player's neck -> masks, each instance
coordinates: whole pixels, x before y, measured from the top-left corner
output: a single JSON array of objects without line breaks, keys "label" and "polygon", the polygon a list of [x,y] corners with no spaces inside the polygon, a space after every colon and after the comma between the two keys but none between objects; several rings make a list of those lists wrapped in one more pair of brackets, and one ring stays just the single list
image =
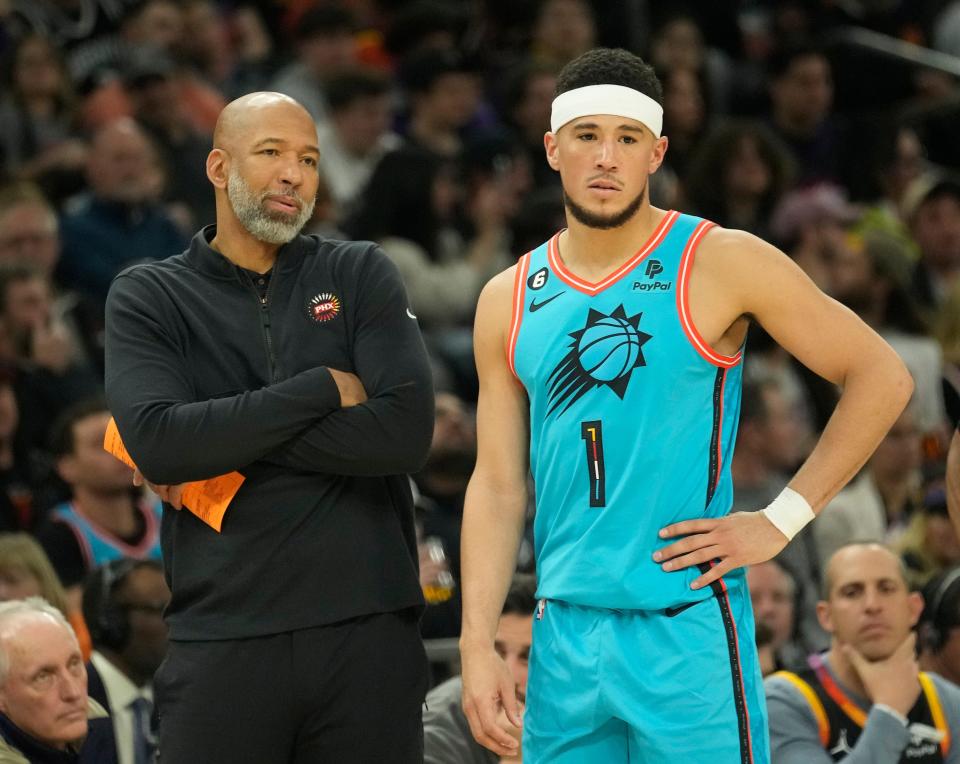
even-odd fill
[{"label": "player's neck", "polygon": [[589,281],[598,281],[613,271],[636,254],[650,238],[661,222],[666,212],[645,203],[628,222],[621,226],[609,229],[594,228],[581,223],[568,212],[568,227],[560,236],[558,244],[559,254],[564,266],[576,275]]}]

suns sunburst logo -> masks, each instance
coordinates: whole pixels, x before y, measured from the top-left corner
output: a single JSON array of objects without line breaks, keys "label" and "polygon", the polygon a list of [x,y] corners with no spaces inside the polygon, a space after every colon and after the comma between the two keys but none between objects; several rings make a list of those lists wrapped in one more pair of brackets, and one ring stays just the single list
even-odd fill
[{"label": "suns sunburst logo", "polygon": [[332,293],[325,292],[317,295],[310,299],[307,308],[308,315],[314,322],[324,322],[332,320],[340,313],[341,305],[339,298]]},{"label": "suns sunburst logo", "polygon": [[551,405],[548,414],[559,410],[558,417],[590,390],[602,386],[609,388],[622,400],[634,369],[647,365],[642,348],[653,336],[639,329],[642,312],[628,317],[622,304],[608,315],[593,309],[589,310],[585,327],[568,335],[572,340],[569,351],[551,373],[548,379],[548,390]]}]

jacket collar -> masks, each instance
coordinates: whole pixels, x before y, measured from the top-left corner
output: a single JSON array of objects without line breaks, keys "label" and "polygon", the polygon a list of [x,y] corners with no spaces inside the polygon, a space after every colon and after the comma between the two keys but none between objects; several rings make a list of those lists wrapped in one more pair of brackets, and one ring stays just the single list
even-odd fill
[{"label": "jacket collar", "polygon": [[[210,244],[216,234],[216,225],[210,225],[203,228],[194,235],[185,254],[188,263],[198,270],[212,277],[227,280],[237,280],[241,269],[219,252],[213,249]],[[304,235],[298,235],[290,242],[280,247],[273,272],[285,272],[297,268],[303,255],[316,245],[315,239]]]}]

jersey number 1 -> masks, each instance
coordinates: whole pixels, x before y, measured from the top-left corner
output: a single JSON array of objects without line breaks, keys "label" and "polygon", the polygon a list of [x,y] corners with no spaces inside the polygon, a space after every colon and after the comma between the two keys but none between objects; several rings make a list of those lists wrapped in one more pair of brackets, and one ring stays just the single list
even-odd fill
[{"label": "jersey number 1", "polygon": [[593,421],[585,421],[581,423],[581,436],[585,443],[586,459],[590,483],[590,507],[602,507],[606,506],[605,491],[605,473],[603,447],[602,422],[598,420]]}]

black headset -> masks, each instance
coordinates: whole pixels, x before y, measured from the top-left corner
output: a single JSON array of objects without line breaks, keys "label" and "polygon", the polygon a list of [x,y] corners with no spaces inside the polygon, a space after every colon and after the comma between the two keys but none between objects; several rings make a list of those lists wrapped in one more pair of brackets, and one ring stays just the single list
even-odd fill
[{"label": "black headset", "polygon": [[143,561],[129,558],[121,558],[106,563],[92,572],[87,581],[84,592],[83,603],[84,615],[94,647],[103,647],[120,652],[127,646],[130,638],[130,625],[126,609],[116,604],[113,599],[116,590],[131,573],[143,564]]},{"label": "black headset", "polygon": [[933,652],[937,652],[943,648],[949,636],[949,628],[944,626],[947,616],[941,612],[944,603],[947,599],[951,589],[960,579],[960,566],[937,578],[926,587],[925,594],[930,594],[929,598],[925,598],[928,604],[924,614],[921,635],[925,646]]}]

